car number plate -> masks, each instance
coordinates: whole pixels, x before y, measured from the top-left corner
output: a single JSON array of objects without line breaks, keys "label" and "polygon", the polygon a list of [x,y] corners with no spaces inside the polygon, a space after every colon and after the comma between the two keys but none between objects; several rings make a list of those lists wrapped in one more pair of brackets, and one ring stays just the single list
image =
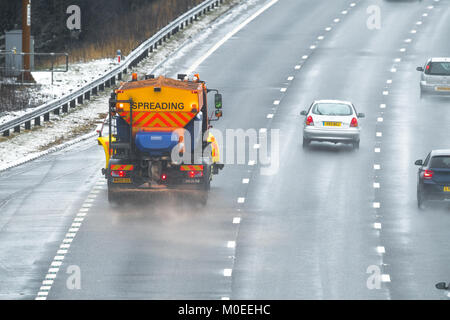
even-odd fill
[{"label": "car number plate", "polygon": [[132,183],[131,180],[131,178],[113,178],[113,183]]},{"label": "car number plate", "polygon": [[436,87],[436,91],[450,91],[450,87]]},{"label": "car number plate", "polygon": [[323,122],[323,125],[326,126],[337,127],[341,127],[341,122]]},{"label": "car number plate", "polygon": [[444,186],[443,191],[446,192],[450,192],[450,186]]}]

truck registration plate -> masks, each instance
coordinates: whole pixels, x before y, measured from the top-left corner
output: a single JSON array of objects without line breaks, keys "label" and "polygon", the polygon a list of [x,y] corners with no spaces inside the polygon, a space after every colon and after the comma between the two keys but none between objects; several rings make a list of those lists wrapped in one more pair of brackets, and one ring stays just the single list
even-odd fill
[{"label": "truck registration plate", "polygon": [[131,178],[113,178],[113,183],[131,183]]}]

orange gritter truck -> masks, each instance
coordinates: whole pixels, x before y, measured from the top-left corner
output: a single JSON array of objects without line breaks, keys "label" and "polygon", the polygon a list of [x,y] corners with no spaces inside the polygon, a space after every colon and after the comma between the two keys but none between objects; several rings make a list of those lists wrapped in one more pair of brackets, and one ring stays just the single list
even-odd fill
[{"label": "orange gritter truck", "polygon": [[[178,79],[172,79],[161,76],[157,78],[152,75],[147,75],[144,80],[138,80],[137,74],[133,74],[130,82],[122,83],[119,88],[112,93],[109,102],[109,116],[99,133],[98,142],[105,150],[106,164],[102,171],[107,180],[109,201],[119,203],[121,198],[119,195],[125,192],[188,192],[191,198],[197,199],[200,204],[206,204],[212,176],[225,167],[220,162],[219,146],[215,138],[209,131],[211,127],[210,122],[218,120],[222,115],[222,97],[218,90],[207,88],[205,82],[201,81],[198,75],[189,78],[185,75],[178,75]],[[214,92],[215,109],[209,116],[208,110],[207,96],[209,92]]]}]

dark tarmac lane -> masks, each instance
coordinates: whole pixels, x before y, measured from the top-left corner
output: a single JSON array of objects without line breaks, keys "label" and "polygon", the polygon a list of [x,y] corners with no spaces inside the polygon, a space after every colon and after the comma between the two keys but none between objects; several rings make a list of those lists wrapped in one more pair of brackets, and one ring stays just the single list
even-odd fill
[{"label": "dark tarmac lane", "polygon": [[[280,0],[236,34],[207,59],[197,70],[211,88],[220,88],[224,97],[224,118],[214,124],[214,129],[267,129],[269,142],[276,137],[272,130],[279,130],[279,168],[271,175],[264,175],[260,163],[227,165],[220,175],[215,177],[207,206],[203,207],[177,201],[170,196],[147,203],[145,197],[120,207],[109,205],[100,173],[104,160],[103,150],[92,139],[0,174],[0,299],[34,299],[39,292],[49,292],[48,299],[442,299],[446,296],[434,288],[435,283],[450,280],[450,211],[448,205],[429,205],[425,211],[416,209],[416,159],[423,158],[432,148],[449,148],[450,99],[419,98],[419,67],[431,56],[449,56],[450,1],[379,1]],[[354,151],[349,146],[313,143],[307,150],[301,147],[303,118],[298,115],[316,99],[350,99],[366,117],[362,121],[361,150]],[[372,4],[380,6],[382,23],[380,30],[369,30],[367,7]],[[371,267],[378,268],[383,276],[378,289],[369,289],[367,284]],[[182,72],[195,61],[194,57],[175,60],[168,74]],[[70,273],[72,266],[80,267],[81,289],[69,289]],[[224,35],[210,36],[204,44],[204,52]],[[48,278],[50,268],[60,268],[55,279]],[[72,242],[63,243],[72,231],[77,233]],[[55,257],[63,256],[60,265],[50,266]]]}]

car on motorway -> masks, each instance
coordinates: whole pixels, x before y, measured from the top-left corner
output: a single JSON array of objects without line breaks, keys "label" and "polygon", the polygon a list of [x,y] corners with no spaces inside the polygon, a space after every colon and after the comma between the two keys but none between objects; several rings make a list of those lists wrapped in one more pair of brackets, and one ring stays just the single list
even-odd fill
[{"label": "car on motorway", "polygon": [[420,166],[418,172],[417,195],[418,208],[423,208],[424,203],[431,200],[440,201],[450,200],[450,149],[445,150],[434,150],[429,153],[425,160],[416,160],[415,165]]},{"label": "car on motorway", "polygon": [[421,96],[427,94],[446,94],[450,95],[450,58],[432,58],[427,61],[424,67],[417,67],[417,71],[423,72],[421,74],[420,86]]},{"label": "car on motorway", "polygon": [[308,147],[312,141],[342,143],[351,144],[354,149],[358,149],[360,144],[360,132],[359,119],[365,116],[363,113],[357,113],[355,107],[351,102],[338,100],[317,100],[312,103],[309,109],[301,112],[301,115],[305,117],[303,132],[303,148]]}]

